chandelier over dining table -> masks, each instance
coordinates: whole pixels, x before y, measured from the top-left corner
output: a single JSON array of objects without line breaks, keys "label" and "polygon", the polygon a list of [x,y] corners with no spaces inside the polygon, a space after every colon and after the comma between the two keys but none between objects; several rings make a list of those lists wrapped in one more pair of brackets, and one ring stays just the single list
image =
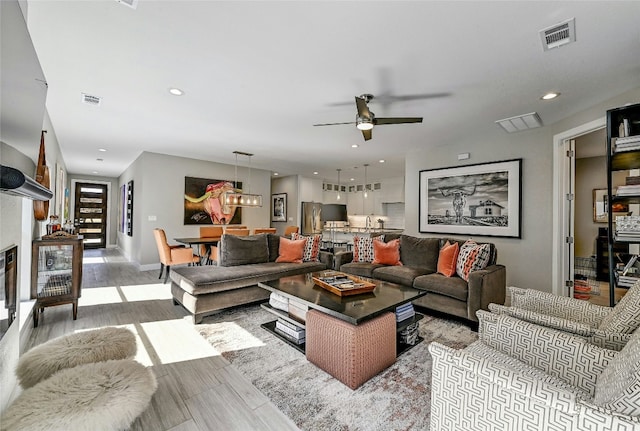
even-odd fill
[{"label": "chandelier over dining table", "polygon": [[[240,151],[232,151],[235,155],[235,169],[233,190],[229,191],[225,193],[225,203],[229,205],[240,207],[262,207],[263,196],[259,194],[251,194],[251,158],[254,154]],[[249,161],[248,168],[248,175],[246,191],[237,188],[238,156],[247,156]]]}]

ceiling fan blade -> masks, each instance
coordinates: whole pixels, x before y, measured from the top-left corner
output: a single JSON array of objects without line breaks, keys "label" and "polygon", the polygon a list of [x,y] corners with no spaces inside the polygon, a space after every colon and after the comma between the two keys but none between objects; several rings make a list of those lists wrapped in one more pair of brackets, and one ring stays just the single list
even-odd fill
[{"label": "ceiling fan blade", "polygon": [[338,123],[329,123],[315,124],[312,126],[323,126],[340,125],[351,124],[355,124],[355,122],[340,122]]},{"label": "ceiling fan blade", "polygon": [[360,117],[371,118],[371,114],[367,105],[367,102],[363,99],[357,96],[355,96],[355,98],[358,114]]},{"label": "ceiling fan blade", "polygon": [[362,133],[365,141],[372,139],[372,129],[368,129],[370,130],[362,130]]},{"label": "ceiling fan blade", "polygon": [[451,93],[447,92],[441,93],[420,94],[406,95],[386,95],[383,97],[378,97],[378,99],[384,99],[388,102],[408,101],[415,100],[435,98],[439,98],[451,96]]},{"label": "ceiling fan blade", "polygon": [[404,117],[382,118],[379,117],[374,119],[374,124],[377,125],[395,124],[412,123],[421,123],[424,119],[421,117]]}]

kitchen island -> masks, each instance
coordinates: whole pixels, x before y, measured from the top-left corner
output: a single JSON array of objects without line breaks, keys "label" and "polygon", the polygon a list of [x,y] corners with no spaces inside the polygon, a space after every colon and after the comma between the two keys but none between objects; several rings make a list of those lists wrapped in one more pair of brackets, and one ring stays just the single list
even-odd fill
[{"label": "kitchen island", "polygon": [[328,249],[341,248],[350,250],[353,245],[353,236],[365,236],[373,237],[385,234],[399,234],[403,233],[404,229],[384,228],[345,227],[334,227],[332,228],[325,228],[323,231],[322,243],[323,241],[323,248]]}]

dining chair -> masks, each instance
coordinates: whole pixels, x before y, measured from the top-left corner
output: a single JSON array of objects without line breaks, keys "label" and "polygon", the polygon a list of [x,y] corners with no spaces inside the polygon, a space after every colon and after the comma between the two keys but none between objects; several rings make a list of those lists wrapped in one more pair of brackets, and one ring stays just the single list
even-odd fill
[{"label": "dining chair", "polygon": [[224,233],[226,234],[240,236],[248,236],[250,232],[249,229],[245,228],[241,229],[235,229],[237,228],[231,229],[227,228]]},{"label": "dining chair", "polygon": [[255,228],[254,230],[254,234],[270,233],[275,234],[277,230],[276,228]]},{"label": "dining chair", "polygon": [[[223,226],[204,226],[200,228],[200,238],[220,238],[224,231]],[[206,261],[206,265],[211,263],[210,253],[211,251],[211,244],[200,244],[199,249],[199,253],[202,260]]]},{"label": "dining chair", "polygon": [[186,264],[192,265],[201,263],[199,256],[193,254],[191,248],[186,248],[183,246],[173,245],[169,245],[167,241],[165,231],[162,229],[157,228],[153,230],[160,259],[161,269],[159,279],[163,277],[162,276],[166,266],[166,275],[164,281],[166,284],[170,273],[170,269],[171,265]]},{"label": "dining chair", "polygon": [[288,238],[290,238],[292,233],[298,233],[299,231],[299,227],[297,226],[286,226],[284,233],[284,236]]}]

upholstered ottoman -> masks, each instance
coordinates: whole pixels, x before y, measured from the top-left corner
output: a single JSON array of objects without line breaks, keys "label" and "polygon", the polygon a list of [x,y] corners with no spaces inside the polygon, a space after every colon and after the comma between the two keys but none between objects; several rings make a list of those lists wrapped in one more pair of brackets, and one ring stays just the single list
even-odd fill
[{"label": "upholstered ottoman", "polygon": [[21,357],[16,368],[16,374],[22,387],[26,389],[49,377],[60,370],[84,364],[112,360],[134,358],[137,348],[135,334],[126,328],[107,327],[98,329],[80,332],[55,338],[33,348]]},{"label": "upholstered ottoman", "polygon": [[394,313],[387,313],[367,321],[359,325],[354,325],[315,310],[309,310],[307,314],[306,327],[306,356],[308,360],[352,389],[356,389],[371,378],[394,363],[396,359],[396,322]]}]

